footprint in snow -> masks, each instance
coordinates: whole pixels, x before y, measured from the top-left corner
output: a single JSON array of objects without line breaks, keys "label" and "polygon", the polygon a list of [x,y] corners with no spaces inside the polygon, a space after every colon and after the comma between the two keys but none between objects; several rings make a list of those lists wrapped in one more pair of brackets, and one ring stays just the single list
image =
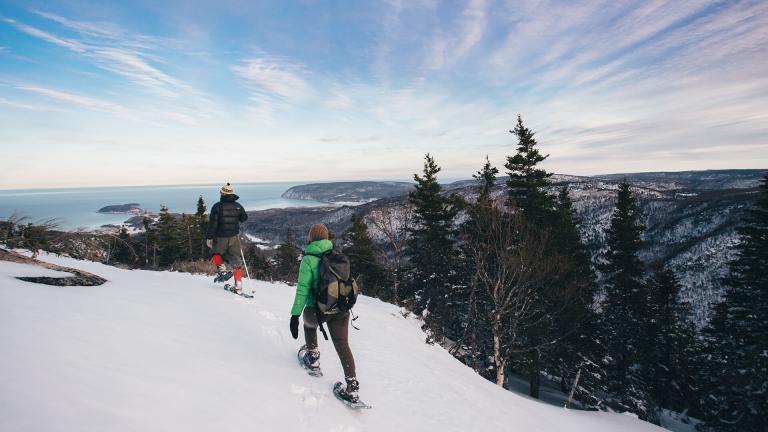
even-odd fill
[{"label": "footprint in snow", "polygon": [[274,327],[268,327],[264,326],[266,327],[262,327],[262,334],[267,337],[272,338],[270,339],[280,340],[284,339],[284,337],[278,329]]},{"label": "footprint in snow", "polygon": [[266,319],[268,320],[275,321],[279,321],[280,319],[277,315],[269,311],[260,311],[260,315]]},{"label": "footprint in snow", "polygon": [[312,407],[319,408],[323,401],[327,396],[325,393],[319,392],[305,387],[291,384],[292,392],[300,397],[303,404],[307,405]]}]

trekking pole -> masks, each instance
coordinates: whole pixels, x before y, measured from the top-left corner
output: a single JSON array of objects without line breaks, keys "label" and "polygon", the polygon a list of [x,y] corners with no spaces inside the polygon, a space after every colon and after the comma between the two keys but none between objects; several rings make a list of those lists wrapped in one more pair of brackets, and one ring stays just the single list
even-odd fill
[{"label": "trekking pole", "polygon": [[246,270],[246,274],[248,279],[250,279],[251,278],[249,272],[246,260],[245,259],[243,251],[241,246],[240,251],[242,260]]},{"label": "trekking pole", "polygon": [[240,247],[241,256],[243,264],[246,270],[246,275],[249,280],[249,283],[251,295],[255,295],[255,291],[253,287],[254,286],[250,286],[250,279],[251,279],[246,260],[245,259],[242,247]]}]

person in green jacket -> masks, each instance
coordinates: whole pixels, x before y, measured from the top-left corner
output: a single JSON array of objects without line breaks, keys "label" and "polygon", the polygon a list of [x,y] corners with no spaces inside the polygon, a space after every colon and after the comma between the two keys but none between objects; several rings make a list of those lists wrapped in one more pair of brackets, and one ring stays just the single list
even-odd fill
[{"label": "person in green jacket", "polygon": [[[318,283],[320,259],[317,255],[332,251],[335,245],[330,241],[328,228],[322,224],[317,224],[312,226],[309,233],[309,244],[305,247],[305,252],[300,264],[299,274],[295,297],[291,313],[290,329],[293,338],[298,339],[299,316],[303,315],[304,327],[304,333],[307,351],[302,359],[306,368],[311,371],[319,371],[320,352],[318,346],[317,330],[319,326],[317,304],[314,293]],[[342,397],[351,401],[358,401],[359,384],[356,378],[354,357],[349,346],[348,340],[350,313],[346,311],[330,314],[326,314],[321,318],[327,325],[333,344],[341,362],[344,371],[346,383],[346,389],[342,391]]]}]

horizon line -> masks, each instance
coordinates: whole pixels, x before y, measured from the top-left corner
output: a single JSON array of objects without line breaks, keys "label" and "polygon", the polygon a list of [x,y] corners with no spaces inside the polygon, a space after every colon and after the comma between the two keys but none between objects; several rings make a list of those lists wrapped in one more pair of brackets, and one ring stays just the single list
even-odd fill
[{"label": "horizon line", "polygon": [[[0,186],[0,192],[17,192],[51,190],[71,190],[94,189],[139,188],[170,187],[218,186],[222,183],[179,183],[175,184],[133,184],[98,186],[37,187],[29,188],[7,188]],[[238,185],[267,184],[292,183],[299,185],[330,183],[379,182],[390,182],[413,183],[413,181],[405,181],[402,179],[335,179],[333,180],[269,180],[257,181],[229,182]],[[768,175],[768,168],[723,168],[720,169],[682,170],[678,171],[653,171],[619,172],[598,173],[586,175],[578,175],[552,172],[552,175],[563,175],[567,176],[589,178],[601,176],[631,175],[644,174],[654,174],[720,171],[765,171]],[[450,181],[452,182],[472,179],[472,175],[465,177],[450,177],[457,180]],[[499,176],[503,178],[506,174]]]}]

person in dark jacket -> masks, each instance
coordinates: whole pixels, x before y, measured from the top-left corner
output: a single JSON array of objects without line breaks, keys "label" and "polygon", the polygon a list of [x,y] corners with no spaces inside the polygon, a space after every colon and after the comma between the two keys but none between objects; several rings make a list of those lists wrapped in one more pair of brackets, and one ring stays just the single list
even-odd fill
[{"label": "person in dark jacket", "polygon": [[245,222],[248,217],[246,212],[242,205],[237,202],[239,196],[235,194],[232,186],[229,182],[220,189],[220,201],[213,205],[210,212],[208,229],[205,242],[212,252],[212,259],[217,267],[219,273],[216,280],[221,281],[227,280],[231,275],[227,270],[225,262],[231,266],[235,280],[235,290],[240,293],[242,289],[242,273],[241,246],[239,237],[240,223]]}]

